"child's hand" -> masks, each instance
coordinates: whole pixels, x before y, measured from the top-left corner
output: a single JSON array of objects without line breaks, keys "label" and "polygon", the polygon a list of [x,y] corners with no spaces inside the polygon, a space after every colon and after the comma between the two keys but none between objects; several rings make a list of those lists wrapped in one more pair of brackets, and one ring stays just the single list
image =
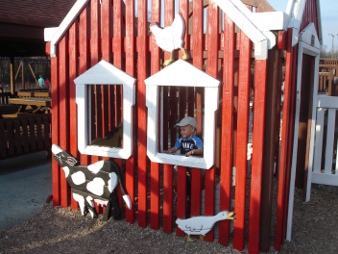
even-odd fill
[{"label": "child's hand", "polygon": [[188,157],[194,154],[193,151],[193,150],[190,151],[185,154],[186,157]]},{"label": "child's hand", "polygon": [[174,152],[171,150],[165,150],[163,151],[162,152],[162,153],[171,154]]}]

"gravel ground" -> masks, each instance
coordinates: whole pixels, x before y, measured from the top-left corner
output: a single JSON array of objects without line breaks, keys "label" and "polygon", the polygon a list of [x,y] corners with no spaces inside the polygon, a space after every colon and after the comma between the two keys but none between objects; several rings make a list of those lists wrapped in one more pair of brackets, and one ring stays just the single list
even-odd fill
[{"label": "gravel ground", "polygon": [[[83,218],[78,211],[54,207],[50,204],[46,204],[38,214],[21,225],[0,233],[0,253],[78,253],[134,253],[236,253],[248,253],[246,249],[241,252],[233,249],[229,246],[222,246],[215,241],[211,243],[196,239],[193,243],[187,242],[186,237],[178,237],[174,233],[168,234],[159,230],[155,231],[149,228],[142,228],[135,224],[127,224],[124,220],[118,221],[111,220],[102,222],[102,216],[97,219],[92,219],[88,216]],[[292,241],[283,245],[280,253],[320,253],[331,254],[338,253],[338,195],[321,190],[312,188],[311,201],[307,203],[302,203],[300,191],[296,191]],[[279,253],[274,250],[272,241],[269,253]]]}]

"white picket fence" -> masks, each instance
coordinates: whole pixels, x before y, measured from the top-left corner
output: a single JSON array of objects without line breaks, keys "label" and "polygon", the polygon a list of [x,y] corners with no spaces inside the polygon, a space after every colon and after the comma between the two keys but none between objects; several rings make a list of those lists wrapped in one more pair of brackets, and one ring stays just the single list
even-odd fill
[{"label": "white picket fence", "polygon": [[338,124],[337,118],[338,102],[338,97],[331,96],[317,95],[317,106],[316,121],[315,132],[313,162],[311,181],[312,183],[328,185],[334,186],[338,186],[338,167],[337,152]]}]

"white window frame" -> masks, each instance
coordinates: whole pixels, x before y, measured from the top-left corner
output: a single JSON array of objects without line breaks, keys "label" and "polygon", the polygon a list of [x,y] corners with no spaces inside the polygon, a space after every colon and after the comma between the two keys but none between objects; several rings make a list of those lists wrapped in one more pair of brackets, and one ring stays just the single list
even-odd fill
[{"label": "white window frame", "polygon": [[[114,158],[128,159],[132,155],[133,139],[133,113],[132,108],[135,103],[135,86],[136,80],[132,77],[113,65],[104,60],[103,60],[85,72],[74,80],[76,87],[76,96],[78,125],[78,148],[81,154],[86,154],[90,155],[103,156]],[[91,109],[91,95],[87,93],[88,87],[92,85],[123,85],[123,147],[110,147],[94,145],[90,145],[90,132],[91,134],[90,123],[90,112],[87,111]]]},{"label": "white window frame", "polygon": [[[152,162],[190,167],[204,169],[209,169],[214,165],[215,151],[215,112],[218,107],[218,93],[220,81],[208,75],[191,64],[180,59],[152,76],[145,80],[146,88],[146,105],[148,109],[147,126],[147,155]],[[186,157],[182,155],[173,155],[160,152],[157,145],[159,138],[158,128],[160,124],[159,115],[159,106],[157,105],[159,101],[159,87],[163,86],[192,87],[204,87],[205,91],[204,102],[203,138],[204,148],[204,153],[203,157],[196,157],[194,156]]]}]

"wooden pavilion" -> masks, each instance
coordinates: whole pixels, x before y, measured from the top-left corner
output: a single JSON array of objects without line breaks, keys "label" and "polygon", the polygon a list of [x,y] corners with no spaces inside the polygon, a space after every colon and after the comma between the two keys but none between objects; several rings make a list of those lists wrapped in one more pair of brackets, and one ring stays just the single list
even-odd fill
[{"label": "wooden pavilion", "polygon": [[11,93],[14,94],[14,79],[16,70],[14,70],[14,57],[28,57],[47,56],[46,54],[44,38],[44,29],[47,27],[51,27],[58,26],[59,24],[75,2],[75,0],[65,0],[55,1],[51,0],[37,1],[29,0],[25,1],[17,0],[1,0],[0,17],[0,57],[10,57],[10,78]]}]

